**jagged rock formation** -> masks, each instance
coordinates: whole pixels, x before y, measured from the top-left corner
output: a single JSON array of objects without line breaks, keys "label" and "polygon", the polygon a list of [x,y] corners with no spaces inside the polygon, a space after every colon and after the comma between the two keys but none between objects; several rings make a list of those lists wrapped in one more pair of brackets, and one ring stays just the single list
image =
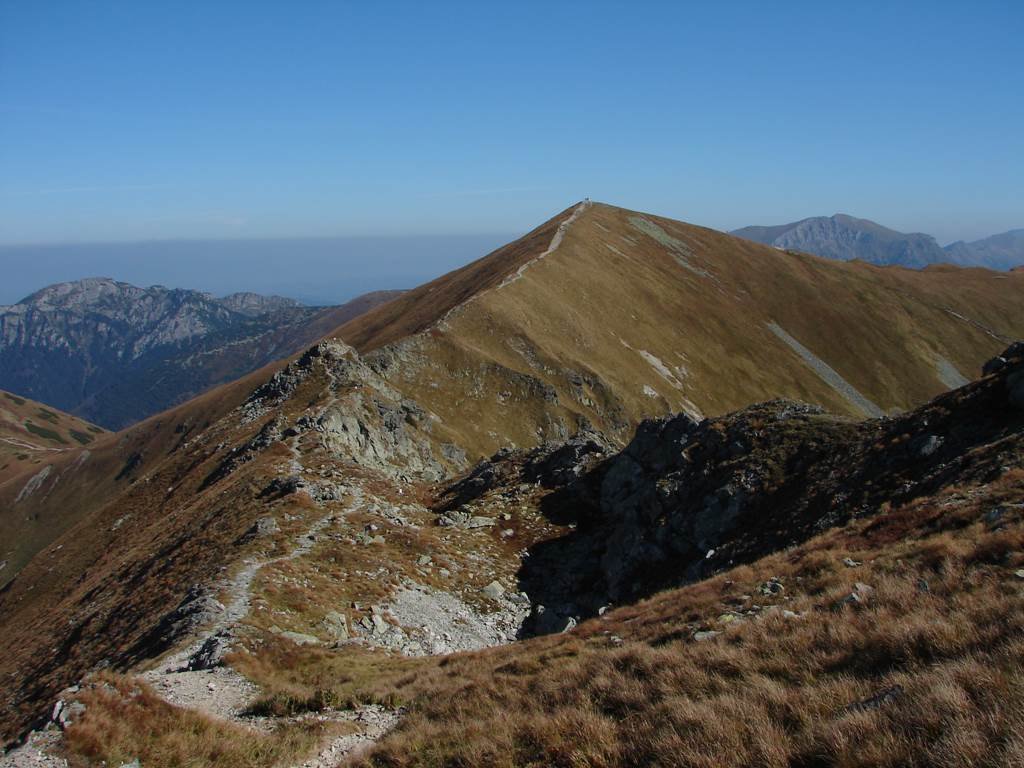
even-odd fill
[{"label": "jagged rock formation", "polygon": [[522,489],[536,483],[550,490],[538,507],[547,517],[573,523],[575,530],[561,539],[539,543],[519,571],[520,585],[543,610],[526,627],[527,634],[557,631],[595,614],[604,605],[634,601],[659,590],[698,580],[724,569],[797,544],[822,531],[856,518],[874,515],[887,505],[903,504],[955,483],[984,484],[1019,463],[1024,453],[1024,345],[1017,342],[984,367],[987,377],[900,417],[861,422],[829,414],[814,406],[781,400],[757,404],[735,413],[699,422],[685,414],[643,422],[622,452],[609,453],[600,440],[583,434],[562,445],[501,452],[443,490],[439,508],[450,519],[473,519],[505,498],[525,498]]},{"label": "jagged rock formation", "polygon": [[601,486],[601,512],[611,528],[601,563],[612,599],[619,600],[670,584],[699,579],[727,566],[750,561],[856,517],[875,515],[884,504],[903,504],[953,483],[984,483],[1018,462],[1024,443],[1024,401],[1020,395],[1024,358],[1019,348],[1009,348],[999,374],[947,394],[914,411],[894,419],[853,423],[797,403],[772,401],[699,425],[684,415],[643,424],[628,447],[610,464]]},{"label": "jagged rock formation", "polygon": [[378,303],[394,297],[398,292],[382,292],[342,307],[310,308],[281,297],[239,293],[219,299],[201,292],[157,286],[142,288],[104,278],[93,278],[49,286],[11,306],[0,307],[0,386],[42,401],[112,429],[120,428],[303,348],[333,328]]}]

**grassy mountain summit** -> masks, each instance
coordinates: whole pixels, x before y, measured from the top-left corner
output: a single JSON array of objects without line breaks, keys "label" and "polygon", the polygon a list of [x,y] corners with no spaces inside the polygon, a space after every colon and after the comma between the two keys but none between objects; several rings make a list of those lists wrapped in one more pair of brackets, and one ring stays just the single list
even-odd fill
[{"label": "grassy mountain summit", "polygon": [[[509,442],[521,445],[568,436],[585,422],[623,440],[640,418],[683,410],[696,414],[720,414],[761,399],[784,396],[817,403],[839,412],[865,416],[906,409],[964,381],[984,360],[1024,332],[1020,278],[971,269],[888,270],[779,251],[705,228],[600,204],[566,210],[531,234],[476,263],[412,291],[399,301],[372,311],[340,328],[337,335],[387,368],[391,377],[459,434],[458,441],[483,456]],[[558,248],[547,253],[551,240],[565,226]],[[524,423],[522,409],[534,414]]]},{"label": "grassy mountain summit", "polygon": [[[29,739],[26,749],[61,748],[79,762],[247,765],[335,764],[346,758],[376,765],[623,765],[670,763],[672,754],[705,765],[852,765],[849,733],[860,733],[870,764],[902,764],[921,750],[918,735],[947,728],[962,736],[935,752],[934,766],[965,758],[1012,765],[1019,671],[1017,629],[1018,604],[1023,398],[1021,388],[1024,274],[946,267],[917,271],[835,261],[776,249],[689,224],[587,201],[568,208],[512,244],[345,323],[302,352],[137,424],[83,453],[69,453],[0,484],[0,522],[20,521],[18,564],[0,573],[0,652],[5,740],[58,720]],[[983,696],[969,681],[981,667],[1000,676]]]}]

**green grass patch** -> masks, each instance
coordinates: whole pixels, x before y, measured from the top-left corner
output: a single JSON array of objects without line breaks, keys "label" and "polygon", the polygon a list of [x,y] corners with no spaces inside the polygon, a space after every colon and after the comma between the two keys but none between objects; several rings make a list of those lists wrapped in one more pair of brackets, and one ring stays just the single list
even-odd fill
[{"label": "green grass patch", "polygon": [[20,406],[25,404],[26,400],[6,392],[4,394],[7,399],[11,401]]},{"label": "green grass patch", "polygon": [[37,411],[36,416],[44,420],[54,424],[58,423],[59,418],[57,414],[47,409],[40,407]]},{"label": "green grass patch", "polygon": [[68,444],[64,438],[56,432],[52,430],[35,424],[27,420],[24,425],[29,432],[45,439],[62,444]]},{"label": "green grass patch", "polygon": [[82,445],[86,445],[92,442],[95,438],[91,435],[73,429],[69,431],[72,438]]}]

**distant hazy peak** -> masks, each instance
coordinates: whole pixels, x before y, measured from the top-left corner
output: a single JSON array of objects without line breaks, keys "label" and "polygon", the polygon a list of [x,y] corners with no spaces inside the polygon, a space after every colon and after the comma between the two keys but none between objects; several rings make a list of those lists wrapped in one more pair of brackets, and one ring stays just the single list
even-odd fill
[{"label": "distant hazy peak", "polygon": [[40,309],[59,308],[82,303],[92,302],[107,296],[122,295],[131,296],[143,294],[147,290],[105,277],[91,277],[73,281],[62,282],[47,286],[20,300],[16,305],[31,305]]},{"label": "distant hazy peak", "polygon": [[731,231],[732,235],[781,248],[799,250],[830,258],[846,260],[859,259],[877,264],[890,264],[916,268],[938,263],[951,263],[963,266],[975,266],[998,270],[1007,270],[1024,264],[1024,229],[1015,229],[972,242],[956,241],[941,248],[932,236],[924,233],[902,233],[867,219],[861,219],[842,212],[828,217],[812,217],[782,225],[750,226]]},{"label": "distant hazy peak", "polygon": [[996,269],[1011,269],[1024,265],[1024,228],[1019,228],[971,242],[957,241],[946,246],[944,250],[959,263]]},{"label": "distant hazy peak", "polygon": [[951,257],[938,244],[932,236],[921,233],[904,233],[888,228],[873,221],[841,213],[830,216],[811,217],[787,224],[772,226],[755,226],[734,230],[731,234],[758,242],[782,248],[803,251],[838,260],[850,260],[857,259],[880,265],[890,264],[916,268],[950,261]]}]

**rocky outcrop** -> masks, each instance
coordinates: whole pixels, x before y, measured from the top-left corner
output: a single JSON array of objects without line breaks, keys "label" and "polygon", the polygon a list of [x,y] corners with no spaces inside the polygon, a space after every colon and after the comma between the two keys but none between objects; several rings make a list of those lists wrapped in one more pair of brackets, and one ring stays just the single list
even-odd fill
[{"label": "rocky outcrop", "polygon": [[605,526],[601,563],[611,600],[633,597],[659,587],[697,579],[735,563],[750,561],[857,515],[872,515],[884,502],[898,503],[935,490],[950,481],[995,474],[1016,462],[1024,437],[1024,345],[1010,346],[992,376],[944,396],[900,418],[857,423],[825,414],[818,408],[785,401],[773,401],[699,424],[685,415],[643,423],[631,444],[604,469],[600,500]]},{"label": "rocky outcrop", "polygon": [[[437,481],[452,471],[464,467],[464,454],[433,436],[438,417],[397,391],[375,370],[365,363],[355,350],[339,340],[322,341],[273,376],[239,408],[243,422],[255,421],[272,412],[293,395],[299,386],[314,377],[320,378],[330,396],[326,404],[308,411],[291,426],[277,432],[279,437],[292,437],[309,432],[316,433],[322,443],[332,455],[384,473],[397,479],[418,478]],[[252,453],[251,447],[239,449],[241,457]],[[269,421],[260,434],[271,426]]]},{"label": "rocky outcrop", "polygon": [[[534,607],[523,634],[557,632],[613,603],[628,602],[794,545],[828,528],[937,491],[951,483],[986,482],[1018,464],[1024,456],[1024,347],[1015,344],[987,368],[992,374],[898,418],[859,422],[825,413],[818,407],[782,400],[758,404],[732,414],[699,422],[685,414],[643,422],[626,448],[617,454],[581,450],[590,442],[582,436],[565,445],[527,454],[508,453],[483,464],[450,488],[450,504],[481,508],[476,498],[495,499],[513,494],[527,478],[550,489],[539,504],[545,514],[575,528],[569,535],[535,544],[519,571],[520,583]],[[569,460],[567,472],[560,468],[563,457],[583,457]],[[850,600],[864,601],[866,589]]]}]

